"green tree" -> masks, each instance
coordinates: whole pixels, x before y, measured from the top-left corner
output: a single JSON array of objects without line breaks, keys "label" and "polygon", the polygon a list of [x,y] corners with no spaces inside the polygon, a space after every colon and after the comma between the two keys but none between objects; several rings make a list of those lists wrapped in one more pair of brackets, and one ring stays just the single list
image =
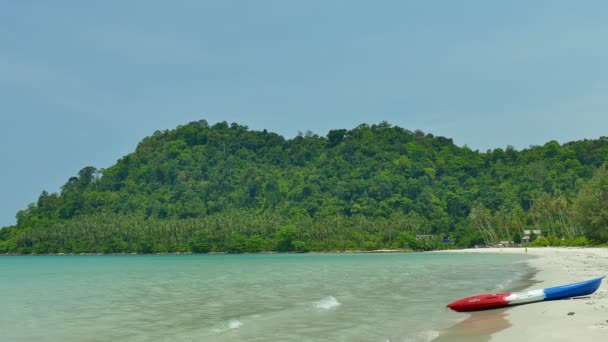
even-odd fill
[{"label": "green tree", "polygon": [[398,238],[399,242],[399,247],[408,248],[412,249],[413,250],[417,250],[421,249],[421,245],[419,241],[417,240],[416,239],[414,235],[409,232],[402,232]]},{"label": "green tree", "polygon": [[190,250],[194,253],[207,253],[211,251],[211,247],[208,241],[202,237],[196,237],[189,241]]},{"label": "green tree", "polygon": [[516,232],[513,237],[513,242],[516,244],[521,244],[522,240],[521,235],[517,232]]},{"label": "green tree", "polygon": [[277,234],[277,245],[276,249],[281,252],[287,252],[296,251],[301,252],[306,250],[306,244],[298,238],[301,236],[301,230],[294,225],[287,225],[280,228]]},{"label": "green tree", "polygon": [[592,178],[581,190],[575,200],[576,216],[577,221],[580,225],[588,238],[602,242],[608,241],[608,171],[606,166],[602,166],[595,173]]}]

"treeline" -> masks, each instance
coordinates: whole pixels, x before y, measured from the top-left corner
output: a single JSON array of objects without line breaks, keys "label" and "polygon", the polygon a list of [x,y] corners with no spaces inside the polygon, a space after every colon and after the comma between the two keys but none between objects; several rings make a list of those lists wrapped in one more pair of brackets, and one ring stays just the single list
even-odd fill
[{"label": "treeline", "polygon": [[[309,132],[288,140],[267,131],[251,131],[244,126],[222,122],[211,126],[203,120],[146,137],[134,151],[107,169],[83,168],[62,187],[60,193],[42,192],[37,202],[17,214],[17,226],[0,229],[0,253],[163,252],[186,252],[227,251],[231,252],[331,250],[395,248],[429,249],[447,247],[441,240],[448,237],[451,243],[460,246],[482,245],[521,239],[524,229],[540,229],[548,243],[575,244],[608,241],[607,224],[603,218],[608,202],[608,182],[604,165],[608,158],[608,138],[572,142],[561,145],[554,141],[520,151],[510,147],[481,152],[454,145],[451,139],[393,126],[385,122],[375,125],[361,125],[351,130],[339,129],[322,136]],[[432,239],[416,240],[415,235],[433,235]]]},{"label": "treeline", "polygon": [[407,217],[379,218],[369,219],[362,215],[351,217],[338,216],[315,219],[303,216],[296,219],[291,219],[273,214],[261,214],[244,211],[233,211],[222,214],[216,214],[200,218],[147,218],[140,214],[99,214],[85,215],[53,224],[51,229],[38,229],[26,228],[15,231],[12,238],[0,246],[0,251],[38,254],[59,253],[108,253],[227,252],[234,253],[272,251],[288,252],[364,250],[372,250],[384,248],[420,249],[433,249],[442,248],[439,239],[433,238],[418,241],[412,233],[412,227],[396,226],[394,222],[406,222]]}]

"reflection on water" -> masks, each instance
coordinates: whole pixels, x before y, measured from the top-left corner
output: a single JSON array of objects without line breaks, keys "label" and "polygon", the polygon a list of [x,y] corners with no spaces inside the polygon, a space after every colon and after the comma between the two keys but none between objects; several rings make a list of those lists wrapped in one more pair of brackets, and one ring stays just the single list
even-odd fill
[{"label": "reflection on water", "polygon": [[434,341],[441,342],[449,341],[454,342],[467,341],[482,342],[490,340],[490,335],[503,330],[511,326],[507,318],[506,308],[500,309],[476,312],[471,313],[470,316],[461,322],[448,329]]}]

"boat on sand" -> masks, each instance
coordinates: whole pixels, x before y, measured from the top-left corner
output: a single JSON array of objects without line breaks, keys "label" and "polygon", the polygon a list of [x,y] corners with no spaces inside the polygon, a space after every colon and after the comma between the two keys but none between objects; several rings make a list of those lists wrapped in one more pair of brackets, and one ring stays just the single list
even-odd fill
[{"label": "boat on sand", "polygon": [[536,302],[562,299],[567,298],[585,296],[594,293],[600,286],[605,276],[577,283],[541,289],[532,290],[523,292],[488,294],[482,294],[461,299],[447,305],[450,309],[461,312],[475,311],[493,309]]}]

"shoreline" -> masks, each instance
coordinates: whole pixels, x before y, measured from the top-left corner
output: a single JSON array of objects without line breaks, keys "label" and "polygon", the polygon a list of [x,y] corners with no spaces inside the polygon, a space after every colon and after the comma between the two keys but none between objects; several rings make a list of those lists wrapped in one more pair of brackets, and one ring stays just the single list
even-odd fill
[{"label": "shoreline", "polygon": [[[592,295],[578,299],[570,299],[542,302],[466,314],[458,329],[463,329],[478,333],[475,337],[474,341],[483,341],[502,342],[518,340],[539,341],[568,341],[579,340],[588,342],[605,341],[608,333],[608,281],[604,279],[599,289]],[[532,256],[526,263],[536,271],[530,279],[532,285],[514,290],[524,291],[568,284],[608,275],[608,248],[547,247],[549,248],[527,248],[527,255]],[[485,248],[481,249],[454,250],[445,252],[463,253],[526,254],[525,248]],[[452,329],[448,329],[434,341],[458,341],[458,334]]]},{"label": "shoreline", "polygon": [[297,252],[287,252],[265,251],[255,253],[251,252],[238,253],[220,252],[194,253],[196,252],[172,252],[150,253],[139,253],[135,252],[129,253],[56,253],[32,254],[0,253],[0,257],[22,257],[45,256],[104,256],[153,255],[251,255],[288,254],[383,254],[406,253],[423,253],[426,251],[416,251],[408,249],[381,249],[377,250],[354,250],[332,251],[319,251]]}]

